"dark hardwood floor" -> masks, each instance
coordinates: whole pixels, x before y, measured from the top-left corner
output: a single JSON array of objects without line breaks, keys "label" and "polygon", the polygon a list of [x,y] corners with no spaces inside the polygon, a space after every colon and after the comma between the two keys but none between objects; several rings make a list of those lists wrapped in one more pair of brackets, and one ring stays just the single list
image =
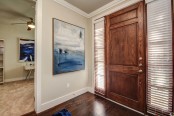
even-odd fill
[{"label": "dark hardwood floor", "polygon": [[[116,104],[109,101],[103,98],[96,95],[94,95],[88,92],[89,93],[86,93],[77,97],[66,102],[54,107],[39,114],[36,116],[52,116],[52,114],[58,111],[59,111],[64,108],[68,109],[72,114],[72,116],[142,116],[142,115],[137,113],[133,111]],[[30,113],[25,115],[26,116],[35,116],[37,115],[33,112]]]}]

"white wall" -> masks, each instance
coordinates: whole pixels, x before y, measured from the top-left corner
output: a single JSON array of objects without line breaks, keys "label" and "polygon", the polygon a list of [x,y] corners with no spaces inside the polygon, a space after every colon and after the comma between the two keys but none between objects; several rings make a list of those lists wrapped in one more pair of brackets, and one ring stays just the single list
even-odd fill
[{"label": "white wall", "polygon": [[[88,73],[89,69],[88,62],[90,59],[89,57],[91,45],[90,43],[91,39],[89,35],[89,30],[90,24],[88,19],[64,7],[58,4],[52,0],[43,0],[42,3],[42,46],[42,57],[41,62],[42,66],[41,73],[41,104],[44,105],[51,103],[51,101],[56,100],[56,99],[73,92],[88,87],[89,83],[88,78]],[[52,18],[56,18],[75,25],[85,28],[85,70],[67,73],[56,75],[55,76],[51,73],[53,72],[52,48],[53,43],[52,42]],[[69,83],[70,87],[68,89],[67,87],[67,83]]]},{"label": "white wall", "polygon": [[24,69],[24,63],[20,63],[18,60],[19,51],[18,40],[19,38],[30,39],[34,39],[34,32],[33,30],[29,31],[27,31],[27,26],[25,25],[16,25],[4,24],[0,23],[0,39],[4,39],[5,41],[5,81],[15,80],[25,78],[26,74],[26,71]]}]

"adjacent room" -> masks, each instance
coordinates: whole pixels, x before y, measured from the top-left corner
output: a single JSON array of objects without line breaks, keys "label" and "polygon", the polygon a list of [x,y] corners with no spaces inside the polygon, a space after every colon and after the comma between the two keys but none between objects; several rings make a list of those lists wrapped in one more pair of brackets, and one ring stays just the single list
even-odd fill
[{"label": "adjacent room", "polygon": [[22,115],[29,116],[174,116],[174,33],[174,8],[174,0],[0,0],[0,38],[0,74],[2,74],[0,89],[0,115],[5,116],[18,116]]},{"label": "adjacent room", "polygon": [[0,59],[0,113],[1,116],[18,116],[34,111],[34,63],[35,59],[34,55],[35,39],[35,31],[34,26],[35,26],[34,22],[35,18],[35,2],[27,0],[1,0],[0,3]]}]

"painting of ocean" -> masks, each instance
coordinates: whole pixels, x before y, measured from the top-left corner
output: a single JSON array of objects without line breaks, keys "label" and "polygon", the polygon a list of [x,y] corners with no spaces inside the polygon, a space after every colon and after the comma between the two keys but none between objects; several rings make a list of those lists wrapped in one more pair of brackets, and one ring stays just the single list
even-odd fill
[{"label": "painting of ocean", "polygon": [[64,73],[76,71],[85,69],[85,51],[84,46],[85,32],[84,28],[79,27],[65,22],[57,19],[53,19],[53,41],[53,73],[54,75]]},{"label": "painting of ocean", "polygon": [[34,48],[35,44],[34,46],[34,40],[24,39],[19,39],[19,45],[20,49],[19,60],[21,62],[33,62],[34,60]]}]

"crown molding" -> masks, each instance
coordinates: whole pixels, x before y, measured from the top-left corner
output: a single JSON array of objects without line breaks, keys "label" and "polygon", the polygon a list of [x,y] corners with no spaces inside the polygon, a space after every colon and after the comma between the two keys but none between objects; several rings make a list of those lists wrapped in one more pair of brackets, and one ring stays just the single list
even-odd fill
[{"label": "crown molding", "polygon": [[106,10],[119,4],[128,0],[115,0],[101,7],[94,11],[89,14],[89,18],[90,18],[100,13],[101,13]]},{"label": "crown molding", "polygon": [[83,16],[88,18],[90,16],[88,14],[80,9],[69,3],[63,0],[53,0],[56,2],[59,4],[60,4],[65,7],[70,9],[75,12]]},{"label": "crown molding", "polygon": [[154,1],[156,0],[145,0],[146,5],[147,4]]},{"label": "crown molding", "polygon": [[[54,0],[55,2],[69,9],[70,9],[75,12],[87,18],[91,18],[98,14],[103,12],[108,9],[115,6],[127,1],[128,2],[130,1],[128,0],[115,0],[105,5],[90,13],[89,14],[85,12],[73,5],[69,3],[64,0]],[[153,0],[148,0],[151,1]]]},{"label": "crown molding", "polygon": [[122,4],[121,4],[116,7],[114,7],[105,11],[104,11],[101,13],[97,15],[92,17],[92,19],[95,23],[95,19],[96,20],[107,15],[111,14],[120,10],[127,7],[137,3],[141,1],[144,1],[142,0],[127,0],[127,1]]}]

